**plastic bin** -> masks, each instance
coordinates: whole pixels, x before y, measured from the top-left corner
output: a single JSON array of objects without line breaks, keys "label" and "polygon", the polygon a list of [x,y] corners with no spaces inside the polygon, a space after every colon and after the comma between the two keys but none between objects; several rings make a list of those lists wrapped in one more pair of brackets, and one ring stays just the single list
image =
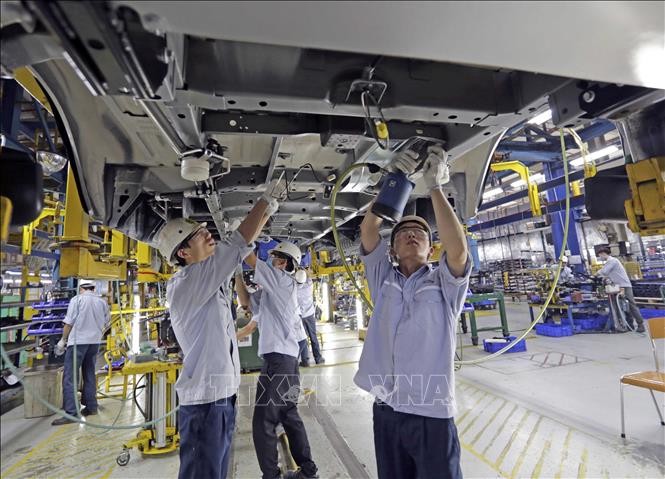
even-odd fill
[{"label": "plastic bin", "polygon": [[49,409],[31,394],[31,391],[40,396],[54,406],[61,407],[62,403],[62,370],[60,366],[56,365],[47,365],[31,368],[25,371],[23,380],[24,384],[24,416],[26,419],[53,415],[55,413]]},{"label": "plastic bin", "polygon": [[566,325],[550,324],[540,323],[535,325],[536,334],[551,337],[560,337],[569,336],[573,335],[573,330],[570,325]]},{"label": "plastic bin", "polygon": [[572,321],[574,321],[575,326],[579,326],[581,331],[587,331],[594,330],[598,328],[598,321],[594,318],[576,318]]},{"label": "plastic bin", "polygon": [[641,308],[640,311],[641,314],[644,319],[649,319],[659,317],[665,317],[665,310],[661,310],[648,308]]},{"label": "plastic bin", "polygon": [[[483,341],[483,347],[485,351],[489,353],[493,353],[498,351],[502,349],[509,343],[515,341],[516,336],[509,336],[504,338],[493,338],[494,340],[503,340],[499,342],[492,342],[485,339]],[[519,352],[523,352],[527,350],[526,345],[526,341],[523,339],[510,349],[505,352],[510,353]]]}]

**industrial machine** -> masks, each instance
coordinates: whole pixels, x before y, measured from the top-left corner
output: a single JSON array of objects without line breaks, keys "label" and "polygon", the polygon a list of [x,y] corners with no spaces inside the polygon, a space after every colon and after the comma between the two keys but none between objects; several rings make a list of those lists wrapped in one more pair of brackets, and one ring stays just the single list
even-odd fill
[{"label": "industrial machine", "polygon": [[[122,370],[123,375],[144,376],[146,389],[145,402],[146,409],[144,410],[135,402],[147,423],[155,422],[151,425],[141,430],[134,439],[123,444],[123,449],[115,461],[121,466],[127,465],[130,459],[130,450],[135,447],[144,455],[158,455],[170,453],[177,450],[179,443],[179,436],[177,430],[177,395],[175,389],[175,385],[182,363],[177,358],[137,363],[131,361],[125,364]],[[133,390],[135,395],[137,385],[136,383]]]}]

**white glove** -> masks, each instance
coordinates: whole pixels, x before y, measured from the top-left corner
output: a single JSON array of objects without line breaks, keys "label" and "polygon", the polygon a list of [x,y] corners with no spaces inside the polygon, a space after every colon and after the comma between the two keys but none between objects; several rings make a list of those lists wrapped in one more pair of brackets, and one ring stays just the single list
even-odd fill
[{"label": "white glove", "polygon": [[271,216],[275,214],[277,211],[279,207],[279,203],[276,199],[272,198],[268,203],[268,206],[265,213],[267,216]]},{"label": "white glove", "polygon": [[439,146],[429,146],[428,151],[429,155],[423,167],[423,177],[428,189],[431,190],[436,188],[449,182],[450,178],[450,174],[447,159],[448,156],[445,150]]},{"label": "white glove", "polygon": [[286,181],[281,181],[278,179],[274,179],[267,185],[266,189],[261,198],[262,199],[269,203],[274,199],[278,201],[283,201],[286,197]]},{"label": "white glove", "polygon": [[66,349],[66,341],[62,337],[59,342],[56,344],[55,349],[55,355],[57,356],[61,356],[65,353]]},{"label": "white glove", "polygon": [[419,163],[418,159],[419,157],[418,153],[411,150],[405,150],[397,155],[397,156],[393,161],[393,167],[397,170],[402,171],[406,176],[410,175],[414,172],[417,167]]},{"label": "white glove", "polygon": [[299,270],[295,272],[294,278],[297,283],[300,284],[304,284],[307,280],[307,274],[304,270],[300,269]]}]

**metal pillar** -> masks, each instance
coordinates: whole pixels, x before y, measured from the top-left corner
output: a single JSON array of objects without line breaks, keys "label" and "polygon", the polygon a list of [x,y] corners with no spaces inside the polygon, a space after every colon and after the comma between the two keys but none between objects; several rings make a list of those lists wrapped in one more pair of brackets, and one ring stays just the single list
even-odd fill
[{"label": "metal pillar", "polygon": [[[565,220],[565,210],[551,214],[551,224],[555,253],[555,260],[559,258],[561,252]],[[569,213],[570,221],[567,244],[563,246],[564,250],[570,250],[571,255],[580,255],[580,251],[579,240],[572,209]],[[549,202],[554,202],[565,199],[567,184],[564,184],[551,189],[547,190],[547,197]],[[546,163],[544,169],[547,180],[563,176],[563,168],[562,164]],[[583,265],[570,265],[574,270],[579,272],[583,272]]]}]

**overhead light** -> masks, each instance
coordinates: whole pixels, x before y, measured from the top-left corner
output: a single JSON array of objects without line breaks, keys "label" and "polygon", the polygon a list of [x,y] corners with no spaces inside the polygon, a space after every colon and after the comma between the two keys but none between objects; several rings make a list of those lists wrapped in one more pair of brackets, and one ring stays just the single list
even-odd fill
[{"label": "overhead light", "polygon": [[[595,151],[591,153],[587,156],[588,161],[593,161],[600,158],[607,156],[620,150],[617,145],[611,145],[609,146]],[[571,166],[576,167],[582,166],[584,163],[584,157],[579,157],[569,162]]]},{"label": "overhead light", "polygon": [[361,329],[364,328],[363,303],[362,305],[362,299],[358,296],[357,295],[355,299],[356,321],[357,325],[357,329]]},{"label": "overhead light", "polygon": [[527,122],[530,124],[542,124],[548,121],[552,118],[552,110],[548,110],[544,112],[537,115]]},{"label": "overhead light", "polygon": [[503,189],[499,187],[500,188],[494,188],[487,191],[483,193],[483,199],[491,198],[500,194],[503,193]]},{"label": "overhead light", "polygon": [[63,156],[53,152],[40,150],[36,152],[36,157],[37,161],[41,164],[45,173],[50,175],[57,172],[61,171],[67,163],[67,158]]},{"label": "overhead light", "polygon": [[[544,174],[540,173],[537,173],[533,175],[530,175],[530,180],[533,182],[538,184],[542,182],[545,178]],[[513,188],[517,188],[522,187],[526,185],[526,182],[522,179],[520,179],[516,181],[511,183],[510,186]]]},{"label": "overhead light", "polygon": [[17,271],[6,271],[6,274],[11,275],[17,275],[17,276],[22,274],[21,272]]}]

